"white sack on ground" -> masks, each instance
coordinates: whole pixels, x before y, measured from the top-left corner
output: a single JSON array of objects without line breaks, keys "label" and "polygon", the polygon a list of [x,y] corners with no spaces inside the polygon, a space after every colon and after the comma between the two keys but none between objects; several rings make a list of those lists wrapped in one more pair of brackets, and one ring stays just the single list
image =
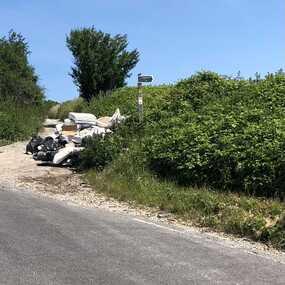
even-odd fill
[{"label": "white sack on ground", "polygon": [[68,118],[75,122],[77,124],[84,124],[88,125],[88,124],[92,125],[96,125],[96,118],[93,114],[87,113],[80,113],[70,112]]},{"label": "white sack on ground", "polygon": [[57,165],[61,163],[73,154],[82,151],[84,148],[81,147],[67,146],[65,148],[59,149],[57,153],[55,155],[53,159],[53,163]]}]

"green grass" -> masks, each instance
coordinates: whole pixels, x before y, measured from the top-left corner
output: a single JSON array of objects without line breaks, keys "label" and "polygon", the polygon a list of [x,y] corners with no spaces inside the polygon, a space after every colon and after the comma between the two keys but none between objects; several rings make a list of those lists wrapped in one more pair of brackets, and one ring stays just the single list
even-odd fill
[{"label": "green grass", "polygon": [[0,145],[7,144],[19,140],[27,139],[29,137],[34,134],[36,134],[42,123],[45,113],[45,109],[43,105],[31,105],[17,104],[12,101],[0,101]]},{"label": "green grass", "polygon": [[173,182],[160,179],[146,169],[143,162],[139,148],[135,147],[122,154],[108,167],[101,172],[95,170],[91,170],[85,175],[95,190],[122,201],[126,201],[140,205],[145,205],[151,207],[155,207],[172,213],[196,226],[205,227],[224,232],[241,236],[246,236],[254,240],[263,242],[280,249],[285,249],[285,220],[283,215],[285,208],[284,203],[274,200],[250,197],[232,193],[212,191],[206,188],[185,187],[179,186]]}]

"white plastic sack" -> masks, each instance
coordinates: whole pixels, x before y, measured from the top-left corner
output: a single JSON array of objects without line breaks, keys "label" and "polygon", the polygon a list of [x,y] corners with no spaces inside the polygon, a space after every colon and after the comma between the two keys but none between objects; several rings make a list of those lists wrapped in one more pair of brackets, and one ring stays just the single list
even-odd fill
[{"label": "white plastic sack", "polygon": [[61,163],[66,159],[72,154],[82,151],[85,148],[80,147],[68,146],[67,147],[60,149],[55,155],[53,159],[53,163],[57,165]]}]

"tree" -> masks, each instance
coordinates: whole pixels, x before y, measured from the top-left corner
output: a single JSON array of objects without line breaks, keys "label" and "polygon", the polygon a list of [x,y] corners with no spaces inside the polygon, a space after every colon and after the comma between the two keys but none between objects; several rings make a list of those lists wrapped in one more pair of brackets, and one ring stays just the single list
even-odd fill
[{"label": "tree", "polygon": [[93,96],[98,96],[98,94],[124,86],[126,78],[130,76],[130,71],[137,63],[139,59],[139,54],[137,50],[129,51],[126,50],[128,45],[127,36],[119,34],[113,37],[109,34],[98,31],[93,27],[87,28],[72,30],[66,40],[67,46],[71,52],[74,58],[74,66],[70,75],[71,75],[75,84],[79,89],[81,96],[89,102]]},{"label": "tree", "polygon": [[33,67],[28,63],[28,56],[30,53],[28,45],[22,35],[11,30],[9,33],[7,38],[5,37],[0,38],[0,100],[13,100],[22,103],[41,103],[44,96],[42,88],[38,84],[38,78]]}]

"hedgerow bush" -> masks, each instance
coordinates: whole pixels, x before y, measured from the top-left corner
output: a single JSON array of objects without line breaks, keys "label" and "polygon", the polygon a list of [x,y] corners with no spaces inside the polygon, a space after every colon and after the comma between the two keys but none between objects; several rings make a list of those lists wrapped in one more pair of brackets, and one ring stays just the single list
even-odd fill
[{"label": "hedgerow bush", "polygon": [[13,31],[10,31],[7,37],[0,37],[0,145],[8,143],[17,140],[24,139],[36,132],[40,125],[51,102],[44,101],[44,90],[39,84],[39,79],[34,68],[29,62],[30,49],[24,37],[20,34]]},{"label": "hedgerow bush", "polygon": [[26,139],[30,136],[37,133],[37,132],[41,126],[42,122],[47,111],[47,109],[44,104],[28,104],[18,103],[12,100],[0,100],[0,144],[12,142],[18,140]]},{"label": "hedgerow bush", "polygon": [[119,156],[119,154],[127,152],[129,147],[133,143],[139,143],[139,139],[144,129],[140,129],[136,118],[131,118],[124,123],[118,126],[114,129],[112,134],[107,134],[103,137],[104,136],[97,136],[89,138],[83,140],[82,146],[86,148],[81,152],[79,161],[78,166],[81,169],[89,169],[93,168],[99,171],[103,170],[103,169]]},{"label": "hedgerow bush", "polygon": [[112,162],[114,158],[118,155],[119,151],[118,145],[114,142],[114,138],[110,136],[104,137],[95,136],[95,137],[86,139],[82,145],[86,148],[80,155],[79,168],[86,169],[93,168],[97,170],[103,170],[105,166]]},{"label": "hedgerow bush", "polygon": [[57,117],[62,120],[68,118],[69,111],[70,112],[84,112],[85,108],[86,108],[87,104],[82,98],[78,98],[76,99],[67,101],[61,104],[57,112]]},{"label": "hedgerow bush", "polygon": [[200,72],[189,79],[179,82],[174,89],[168,103],[164,105],[157,120],[148,127],[150,131],[145,142],[145,148],[151,168],[163,176],[168,176],[184,185],[205,185],[219,189],[240,191],[257,195],[276,196],[276,195],[284,197],[285,143],[285,77],[283,72],[268,75],[264,80],[249,80],[226,78],[210,72]]},{"label": "hedgerow bush", "polygon": [[[120,114],[131,116],[136,116],[137,108],[137,99],[138,91],[136,87],[125,87],[113,91],[113,92],[102,93],[94,98],[89,102],[84,101],[82,98],[79,98],[62,103],[58,111],[58,116],[60,119],[64,119],[68,117],[68,112],[84,112],[93,113],[96,117],[105,116],[112,116],[112,115],[118,107],[122,113]],[[145,113],[146,118],[150,113],[155,113],[155,110],[159,110],[160,106],[164,105],[166,95],[170,93],[172,86],[170,85],[161,85],[163,86],[147,87],[147,86],[143,88]]]},{"label": "hedgerow bush", "polygon": [[[250,193],[272,195],[279,194],[284,184],[282,162],[283,150],[281,144],[283,139],[281,134],[283,103],[281,97],[284,79],[282,74],[271,76],[261,82],[257,80],[236,80],[221,77],[216,74],[203,72],[179,83],[174,87],[165,87],[161,89],[154,87],[144,88],[145,115],[143,123],[138,123],[136,116],[136,88],[123,88],[112,93],[93,100],[87,107],[97,116],[111,114],[118,106],[124,114],[132,116],[109,137],[91,140],[81,158],[81,167],[88,170],[87,175],[88,181],[98,191],[124,201],[155,207],[174,214],[193,224],[250,238],[270,244],[278,248],[285,249],[284,205],[277,200],[254,197],[245,193],[228,193],[228,190],[246,191]],[[273,177],[270,171],[280,178],[269,184],[273,188],[263,188],[262,183]],[[272,116],[279,127],[271,124]],[[190,187],[199,184],[212,187]],[[253,191],[252,186],[257,184],[259,186]],[[148,164],[157,172],[149,170]],[[265,176],[262,167],[269,173]],[[220,192],[212,188],[226,190]],[[163,175],[168,179],[160,179]],[[280,161],[280,167],[275,167]]]},{"label": "hedgerow bush", "polygon": [[[144,124],[137,127],[133,133],[128,133],[128,137],[134,137],[138,129],[143,129],[140,139],[144,144],[144,156],[152,170],[161,175],[184,185],[206,186],[217,189],[238,191],[259,196],[284,197],[284,166],[285,118],[284,114],[285,78],[282,72],[267,75],[265,79],[246,79],[223,77],[213,72],[200,72],[188,79],[180,81],[176,86],[148,87],[144,88],[144,105],[145,117]],[[94,99],[89,104],[81,103],[77,105],[81,111],[94,113],[97,117],[111,114],[119,107],[122,114],[134,116],[136,112],[136,104],[137,88],[122,88]],[[67,108],[70,112],[75,110]]]},{"label": "hedgerow bush", "polygon": [[[124,87],[108,93],[104,94],[103,93],[97,98],[93,98],[85,110],[96,115],[97,117],[102,116],[112,115],[118,107],[122,113],[120,114],[131,116],[136,116],[137,112],[137,101],[138,89],[134,87]],[[172,86],[170,85],[163,85],[161,86],[154,86],[156,87],[147,86],[142,89],[144,100],[144,114],[146,119],[150,113],[155,113],[163,105],[165,101],[166,95],[170,93]]]}]

